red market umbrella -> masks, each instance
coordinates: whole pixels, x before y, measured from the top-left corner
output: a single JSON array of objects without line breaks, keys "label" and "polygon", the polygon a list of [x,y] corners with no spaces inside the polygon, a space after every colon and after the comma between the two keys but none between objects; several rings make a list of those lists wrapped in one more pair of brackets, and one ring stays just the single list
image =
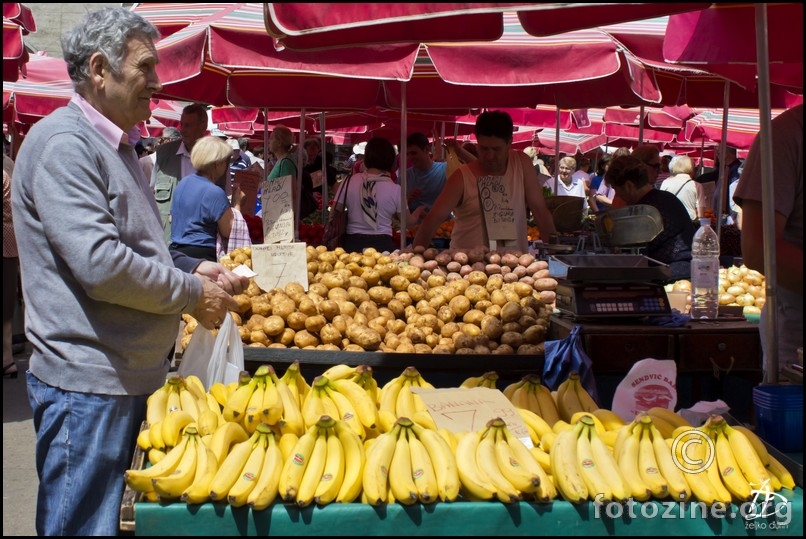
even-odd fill
[{"label": "red market umbrella", "polygon": [[37,55],[33,55],[26,66],[27,76],[16,81],[3,83],[4,95],[4,108],[6,104],[5,94],[9,96],[9,104],[4,113],[4,119],[19,124],[30,125],[49,114],[58,108],[67,104],[74,94],[72,83],[69,78],[64,60],[57,58]]},{"label": "red market umbrella", "polygon": [[21,70],[24,74],[25,64],[29,61],[29,56],[24,44],[23,36],[36,31],[36,25],[30,8],[18,3],[3,3],[3,80],[12,82],[18,80]]},{"label": "red market umbrella", "polygon": [[708,3],[622,4],[512,3],[265,3],[266,28],[285,48],[304,50],[382,43],[404,43],[490,41],[498,39],[502,34],[504,24],[501,14],[506,11],[517,11],[522,25],[533,35],[542,36],[589,28],[594,26],[706,8]]},{"label": "red market umbrella", "polygon": [[[726,144],[735,148],[748,150],[760,130],[759,109],[737,109],[731,108],[727,114],[727,137]],[[702,140],[717,142],[722,141],[722,134],[724,109],[712,109],[703,111],[687,121],[683,133],[683,140],[694,142]],[[782,113],[785,109],[772,109],[772,119]]]},{"label": "red market umbrella", "polygon": [[[697,66],[735,81],[752,92],[756,89],[756,64],[757,60],[755,7],[753,3],[715,3],[706,9],[673,15],[669,19],[670,28],[676,29],[665,36],[662,52],[665,59],[670,62]],[[767,5],[768,46],[770,83],[787,87],[799,93],[803,91],[803,3],[778,3]],[[736,103],[731,94],[731,104]]]}]

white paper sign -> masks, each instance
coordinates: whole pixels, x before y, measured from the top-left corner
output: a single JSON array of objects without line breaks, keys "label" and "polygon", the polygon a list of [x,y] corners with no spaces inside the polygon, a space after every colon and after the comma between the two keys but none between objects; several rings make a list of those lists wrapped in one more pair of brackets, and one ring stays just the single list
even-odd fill
[{"label": "white paper sign", "polygon": [[304,242],[292,243],[260,244],[252,246],[252,268],[256,273],[255,282],[263,291],[267,292],[275,288],[282,288],[289,282],[300,283],[307,292],[308,286],[308,274],[307,267],[306,246]]},{"label": "white paper sign", "polygon": [[500,390],[482,387],[469,389],[448,388],[444,389],[429,389],[412,387],[411,391],[421,397],[438,428],[445,428],[454,433],[461,431],[476,431],[484,428],[491,419],[500,418],[505,422],[510,432],[517,437],[529,448],[533,447],[528,430],[518,411]]},{"label": "white paper sign", "polygon": [[264,228],[264,244],[271,244],[294,241],[295,235],[295,228],[293,206],[293,178],[290,174],[270,180],[261,182],[262,198],[262,216]]},{"label": "white paper sign", "polygon": [[518,238],[512,199],[502,176],[484,176],[478,178],[479,200],[485,219],[489,240],[512,240]]}]

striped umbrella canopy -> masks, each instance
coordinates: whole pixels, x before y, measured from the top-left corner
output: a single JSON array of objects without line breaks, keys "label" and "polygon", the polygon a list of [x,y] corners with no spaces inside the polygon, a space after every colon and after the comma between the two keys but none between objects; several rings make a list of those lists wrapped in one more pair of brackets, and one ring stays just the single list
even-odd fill
[{"label": "striped umbrella canopy", "polygon": [[30,8],[19,3],[3,3],[3,80],[12,82],[18,80],[20,72],[25,73],[25,64],[29,61],[29,56],[24,44],[23,36],[36,31],[36,25]]},{"label": "striped umbrella canopy", "polygon": [[395,3],[265,3],[266,29],[287,49],[306,50],[383,43],[405,43],[491,41],[498,39],[503,32],[502,12],[517,11],[522,24],[532,35],[543,36],[620,22],[705,8],[707,3],[572,4],[568,3]]},{"label": "striped umbrella canopy", "polygon": [[[756,90],[756,65],[757,61],[756,36],[756,13],[754,3],[715,3],[705,9],[672,15],[668,25],[676,30],[667,34],[664,39],[662,52],[664,59],[670,62],[697,66],[721,75],[752,91]],[[803,88],[803,3],[775,3],[767,5],[767,28],[769,75],[772,84],[786,87],[802,95]]]},{"label": "striped umbrella canopy", "polygon": [[[727,110],[727,135],[726,144],[739,149],[749,149],[760,129],[759,109],[732,109]],[[681,133],[683,140],[692,142],[704,140],[716,143],[721,142],[724,111],[723,109],[710,109],[697,114],[686,122],[684,129]],[[786,109],[772,109],[772,119]]]},{"label": "striped umbrella canopy", "polygon": [[[584,154],[603,145],[607,142],[608,137],[603,134],[595,135],[575,133],[571,133],[564,131],[560,131],[559,152],[569,155]],[[557,133],[555,129],[545,128],[534,134],[532,145],[538,148],[545,148],[556,153],[557,149],[556,144],[556,139]],[[524,135],[516,137],[519,139]],[[512,139],[515,140],[515,134]]]}]

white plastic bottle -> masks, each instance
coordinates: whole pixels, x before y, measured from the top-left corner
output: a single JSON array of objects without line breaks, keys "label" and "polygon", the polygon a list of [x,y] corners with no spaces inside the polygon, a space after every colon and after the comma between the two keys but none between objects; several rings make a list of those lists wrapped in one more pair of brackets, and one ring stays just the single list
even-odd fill
[{"label": "white plastic bottle", "polygon": [[719,285],[719,256],[720,252],[719,239],[715,231],[711,227],[710,218],[700,218],[700,227],[694,235],[692,247],[691,277],[692,293],[691,316],[694,320],[703,318],[716,319],[718,315]]}]

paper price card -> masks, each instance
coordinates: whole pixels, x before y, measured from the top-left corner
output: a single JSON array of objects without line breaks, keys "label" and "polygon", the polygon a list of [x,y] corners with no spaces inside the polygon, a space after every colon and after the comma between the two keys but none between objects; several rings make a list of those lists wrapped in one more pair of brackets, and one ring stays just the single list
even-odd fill
[{"label": "paper price card", "polygon": [[484,215],[489,240],[511,240],[517,238],[517,232],[512,201],[503,176],[484,176],[478,178],[479,199]]},{"label": "paper price card", "polygon": [[308,277],[306,253],[306,245],[303,241],[295,243],[261,244],[252,246],[252,269],[256,272],[255,281],[261,290],[267,292],[275,288],[283,288],[288,282],[296,282],[302,285],[304,289],[308,291]]},{"label": "paper price card", "polygon": [[449,388],[443,389],[431,389],[412,387],[411,391],[421,398],[438,427],[443,428],[455,433],[461,431],[476,431],[484,428],[490,419],[501,418],[506,424],[510,431],[530,448],[533,446],[526,426],[517,410],[501,391],[485,387],[466,389]]},{"label": "paper price card", "polygon": [[291,175],[287,175],[268,181],[261,182],[262,196],[262,216],[264,228],[264,244],[270,244],[294,241],[294,227],[293,196],[292,183],[293,179]]},{"label": "paper price card", "polygon": [[263,175],[263,170],[258,163],[247,169],[235,171],[234,176],[233,186],[238,186],[243,194],[240,206],[241,212],[245,214],[254,215],[255,212],[257,192]]}]

